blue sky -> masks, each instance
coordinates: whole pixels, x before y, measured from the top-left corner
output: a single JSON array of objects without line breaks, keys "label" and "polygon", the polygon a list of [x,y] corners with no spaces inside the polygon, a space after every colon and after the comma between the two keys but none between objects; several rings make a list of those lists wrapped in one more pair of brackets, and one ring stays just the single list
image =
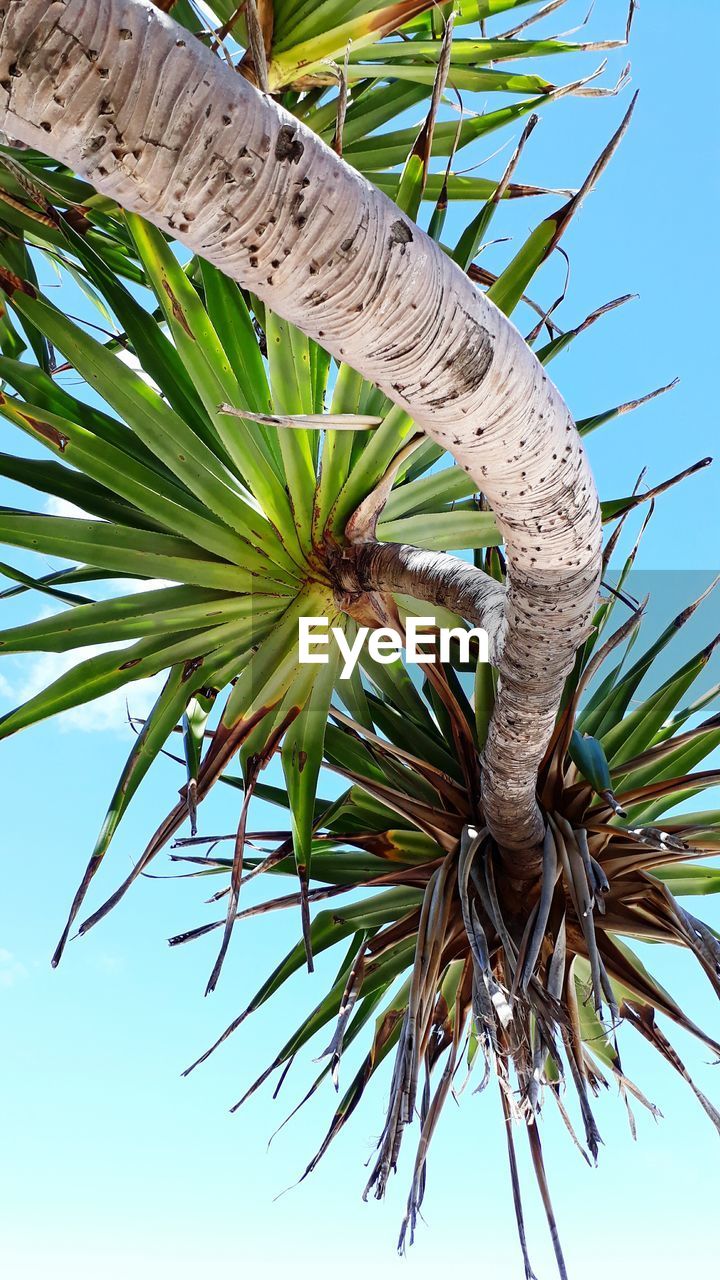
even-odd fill
[{"label": "blue sky", "polygon": [[[211,917],[198,882],[144,880],[100,928],[70,947],[59,971],[51,971],[48,960],[129,743],[120,708],[46,725],[3,745],[5,855],[0,912],[0,1013],[5,1043],[0,1065],[3,1118],[0,1261],[15,1280],[163,1277],[264,1272],[301,1278],[334,1267],[353,1279],[367,1273],[424,1280],[442,1267],[499,1280],[521,1275],[497,1096],[466,1094],[447,1110],[431,1153],[426,1222],[407,1261],[395,1260],[394,1242],[406,1195],[412,1140],[386,1203],[363,1205],[364,1166],[382,1122],[387,1079],[381,1079],[311,1180],[276,1201],[274,1197],[299,1175],[327,1126],[334,1100],[323,1091],[266,1151],[266,1141],[311,1080],[310,1056],[294,1066],[277,1103],[265,1091],[235,1117],[226,1112],[317,998],[334,957],[311,979],[302,974],[204,1067],[183,1081],[179,1073],[237,1012],[294,939],[294,921],[275,916],[238,929],[217,993],[202,997],[215,942],[168,950],[166,937]],[[691,31],[713,49],[713,8],[706,0],[655,0],[639,10],[631,51],[634,86],[642,90],[632,131],[564,242],[573,263],[570,301],[561,315],[568,326],[615,295],[633,291],[641,297],[587,333],[552,369],[577,416],[593,413],[680,376],[678,390],[590,438],[590,454],[603,497],[627,493],[644,464],[652,484],[713,451],[717,432],[714,298],[717,288],[714,212],[717,208],[715,93],[710,73],[692,71],[680,42]],[[636,1107],[639,1141],[633,1144],[615,1091],[597,1105],[603,1145],[598,1171],[587,1170],[549,1109],[546,1114],[544,1146],[570,1274],[584,1279],[642,1274],[665,1280],[681,1271],[708,1274],[716,1255],[717,1138],[691,1093],[627,1032],[621,1041],[626,1069],[667,1117],[658,1124]],[[668,618],[705,583],[718,562],[719,514],[716,466],[662,499],[641,550],[636,595],[654,589],[653,621]],[[622,115],[628,92],[619,99],[563,102],[547,109],[524,158],[521,179],[576,186]],[[96,902],[124,874],[180,782],[175,765],[163,760],[133,807],[103,875]],[[717,1032],[717,1005],[687,957],[653,953],[654,969],[704,1025]],[[521,1143],[528,1234],[538,1276],[553,1275],[551,1252]],[[720,1079],[701,1046],[673,1037],[701,1087],[720,1100]],[[596,36],[621,29],[625,4],[599,0],[590,29]],[[231,830],[237,799],[218,788],[208,820],[216,830]],[[699,644],[720,629],[717,603],[707,603],[686,642]],[[518,238],[536,221],[540,207],[523,201],[504,222]],[[3,668],[6,680],[26,685],[38,672]],[[557,27],[583,16],[583,4],[569,4]],[[700,913],[720,927],[718,904],[708,898]],[[622,51],[610,55],[607,84],[625,60]],[[488,250],[487,265],[502,261],[508,245]],[[696,84],[691,97],[680,78],[691,73]],[[270,815],[258,806],[257,826]]]}]

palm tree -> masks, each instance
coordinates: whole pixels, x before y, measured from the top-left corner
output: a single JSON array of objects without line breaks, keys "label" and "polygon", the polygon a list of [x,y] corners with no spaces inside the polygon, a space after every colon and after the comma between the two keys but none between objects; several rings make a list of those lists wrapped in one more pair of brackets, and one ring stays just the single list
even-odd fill
[{"label": "palm tree", "polygon": [[[633,663],[602,664],[637,637],[643,606],[608,633],[632,556],[613,593],[597,594],[625,517],[662,488],[600,503],[580,437],[634,404],[575,423],[545,369],[606,307],[563,334],[545,309],[526,341],[509,319],[623,136],[633,106],[582,186],[541,222],[497,278],[474,262],[503,200],[543,194],[512,179],[539,105],[568,94],[603,94],[587,80],[563,86],[507,69],[513,58],[613,47],[526,38],[542,7],[497,38],[471,25],[521,5],[509,0],[377,3],[214,3],[211,29],[187,0],[152,7],[141,0],[23,0],[0,18],[0,126],[11,141],[0,154],[3,415],[57,457],[53,462],[2,455],[2,475],[79,504],[88,520],[1,510],[0,538],[9,545],[56,555],[76,565],[39,579],[6,566],[17,591],[39,589],[70,609],[0,633],[5,653],[128,644],[82,662],[0,722],[2,736],[150,674],[166,672],[165,686],[133,745],[53,959],[58,962],[96,871],[143,776],[180,731],[187,782],[125,883],[79,927],[96,924],[188,820],[196,843],[198,806],[218,779],[244,793],[230,857],[183,855],[224,880],[225,918],[172,941],[219,929],[222,939],[207,990],[215,987],[230,942],[243,881],[260,873],[294,875],[298,890],[265,906],[299,906],[303,937],[217,1044],[314,954],[344,941],[349,949],[333,987],[275,1057],[277,1069],[335,1018],[324,1076],[337,1076],[342,1050],[376,1017],[368,1056],[343,1097],[316,1160],[355,1109],[370,1076],[395,1051],[390,1107],[367,1190],[382,1196],[405,1130],[420,1112],[420,1141],[401,1239],[413,1232],[424,1189],[427,1148],[463,1053],[499,1080],[526,1276],[532,1275],[525,1247],[511,1121],[524,1121],[562,1275],[564,1271],[535,1120],[546,1094],[562,1108],[566,1074],[577,1093],[587,1147],[594,1158],[599,1140],[588,1098],[607,1074],[644,1102],[623,1072],[614,1027],[625,1019],[690,1080],[654,1019],[657,1010],[720,1050],[650,976],[624,940],[644,937],[689,947],[720,992],[716,936],[673,896],[715,888],[719,873],[693,865],[717,843],[715,813],[663,815],[718,780],[714,772],[690,773],[720,741],[716,720],[684,727],[710,696],[676,710],[712,653],[710,645],[637,705],[632,705],[652,662],[695,608],[694,604]],[[485,627],[493,660],[428,665],[421,689],[400,662],[388,667],[362,652],[362,672],[341,680],[337,651],[322,668],[299,660],[299,618],[323,615],[352,642],[360,626],[404,626],[431,608],[437,625]],[[75,274],[120,328],[96,338],[42,296],[32,260],[38,251]],[[503,174],[494,181],[453,173],[454,156],[471,141],[526,116],[527,126]],[[78,584],[130,576],[176,584],[98,600],[78,594]],[[285,807],[290,827],[261,838],[247,828],[254,794]],[[441,242],[449,199],[483,201],[454,248]],[[478,90],[513,96],[494,112],[466,116],[461,94]],[[80,399],[58,383],[58,351],[94,395]],[[350,784],[338,801],[317,795],[323,766]],[[365,887],[372,892],[310,918],[312,905]],[[427,113],[420,130],[386,127],[423,102]],[[286,789],[264,784],[261,770],[279,752]],[[441,102],[459,96],[458,121],[437,119]],[[423,200],[434,204],[427,234],[417,223]],[[616,525],[603,552],[601,522]],[[472,550],[473,564],[447,553]]]}]

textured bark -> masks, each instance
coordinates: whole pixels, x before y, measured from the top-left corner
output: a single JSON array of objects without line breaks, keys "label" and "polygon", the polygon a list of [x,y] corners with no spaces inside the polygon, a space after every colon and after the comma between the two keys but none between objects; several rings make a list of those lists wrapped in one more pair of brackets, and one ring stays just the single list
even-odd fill
[{"label": "textured bark", "polygon": [[549,738],[563,682],[592,613],[600,569],[600,508],[591,474],[567,407],[518,333],[426,235],[316,138],[158,10],[139,0],[3,0],[0,19],[0,129],[64,161],[105,194],[143,215],[257,293],[270,306],[379,385],[458,460],[490,500],[506,542],[509,571],[500,695],[485,750],[483,794],[487,820],[499,843],[523,855],[543,834],[535,793],[537,767]]},{"label": "textured bark", "polygon": [[502,650],[506,599],[506,589],[488,575],[457,557],[396,543],[367,542],[344,551],[337,567],[342,585],[349,592],[388,592],[405,594],[418,600],[446,607],[487,632],[491,661],[496,662]]}]

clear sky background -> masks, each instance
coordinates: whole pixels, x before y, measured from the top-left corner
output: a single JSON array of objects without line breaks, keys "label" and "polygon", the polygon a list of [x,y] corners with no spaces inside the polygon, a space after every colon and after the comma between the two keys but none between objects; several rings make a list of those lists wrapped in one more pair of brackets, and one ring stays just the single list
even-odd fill
[{"label": "clear sky background", "polygon": [[[0,912],[0,986],[2,1149],[0,1162],[0,1264],[13,1279],[152,1280],[223,1274],[386,1276],[422,1280],[443,1271],[498,1280],[521,1275],[496,1089],[449,1103],[431,1153],[425,1217],[410,1257],[398,1262],[393,1248],[408,1186],[413,1134],[386,1203],[363,1205],[364,1168],[383,1120],[388,1077],[381,1078],[311,1180],[274,1200],[301,1172],[324,1133],[335,1103],[331,1088],[322,1091],[266,1151],[267,1140],[312,1078],[311,1054],[295,1065],[277,1102],[265,1091],[235,1117],[226,1112],[320,995],[335,955],[311,979],[303,974],[187,1081],[179,1073],[236,1014],[295,938],[296,920],[275,916],[239,927],[217,993],[202,999],[216,940],[169,950],[166,937],[219,914],[203,904],[207,882],[144,879],[100,927],[70,947],[58,972],[51,972],[49,958],[129,744],[122,698],[69,715],[2,745],[4,855]],[[640,98],[631,133],[564,243],[572,260],[571,290],[561,318],[567,327],[616,294],[638,292],[641,298],[594,327],[552,369],[577,416],[596,412],[681,376],[677,391],[590,437],[591,458],[604,498],[627,493],[645,464],[652,484],[717,449],[717,162],[714,54],[720,33],[713,0],[646,0],[638,13],[630,55]],[[569,1270],[573,1277],[710,1275],[717,1259],[718,1138],[687,1087],[627,1030],[620,1040],[626,1070],[666,1114],[659,1124],[637,1106],[638,1142],[633,1143],[616,1091],[597,1103],[603,1146],[598,1170],[587,1169],[548,1106],[543,1141]],[[716,465],[662,499],[640,554],[636,594],[653,587],[654,621],[668,618],[706,583],[718,564],[719,498]],[[568,100],[547,108],[527,150],[520,179],[575,187],[626,109],[628,91],[617,100]],[[163,760],[138,797],[102,872],[95,903],[125,874],[182,781],[176,766]],[[688,957],[646,949],[656,973],[717,1036],[717,1004]],[[530,1250],[540,1278],[555,1273],[544,1223],[519,1133]],[[51,657],[44,663],[3,663],[0,705],[7,708],[53,673]],[[671,1033],[700,1085],[720,1103],[720,1076],[702,1047]],[[237,795],[217,787],[203,825],[228,832],[234,825]],[[618,32],[624,21],[624,2],[599,0],[588,30],[597,37]],[[701,644],[719,630],[718,606],[711,602],[698,614],[685,646]],[[519,238],[538,220],[540,205],[522,201],[503,222]],[[544,24],[548,34],[584,16],[580,2]],[[572,77],[574,69],[564,58],[542,67],[547,76]],[[700,901],[699,912],[719,927],[719,906],[711,899]],[[623,50],[610,55],[606,84],[626,61]],[[488,252],[487,265],[507,260],[508,245]],[[544,296],[552,298],[560,267],[551,266]],[[148,694],[136,688],[130,706],[141,714]],[[169,876],[174,868],[162,857],[155,870]],[[256,826],[270,816],[258,805]]]}]

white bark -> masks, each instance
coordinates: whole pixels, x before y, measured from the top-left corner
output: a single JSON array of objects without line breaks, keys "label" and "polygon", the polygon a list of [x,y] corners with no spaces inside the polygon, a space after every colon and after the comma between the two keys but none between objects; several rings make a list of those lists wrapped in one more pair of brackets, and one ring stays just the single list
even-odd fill
[{"label": "white bark", "polygon": [[344,551],[338,558],[336,567],[340,584],[350,595],[369,592],[403,594],[422,601],[443,606],[487,632],[490,659],[494,664],[501,655],[505,629],[506,592],[505,587],[467,562],[447,553],[431,551],[403,544],[367,541]]},{"label": "white bark", "polygon": [[500,663],[502,689],[485,751],[483,795],[488,824],[501,845],[521,854],[541,838],[543,826],[535,795],[537,767],[549,738],[565,675],[592,614],[600,570],[600,516],[595,486],[571,416],[557,391],[514,327],[412,222],[316,138],[160,11],[141,0],[3,0],[0,19],[0,129],[68,164],[103,193],[143,215],[257,293],[270,306],[379,385],[459,461],[489,498],[506,541],[509,572],[504,649]]}]

